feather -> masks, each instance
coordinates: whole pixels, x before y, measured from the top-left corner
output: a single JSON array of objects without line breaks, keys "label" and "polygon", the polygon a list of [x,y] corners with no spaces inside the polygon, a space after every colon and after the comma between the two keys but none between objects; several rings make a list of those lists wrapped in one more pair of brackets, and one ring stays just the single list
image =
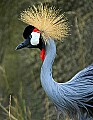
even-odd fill
[{"label": "feather", "polygon": [[70,102],[72,101],[73,105],[75,102],[80,109],[80,111],[83,111],[83,113],[87,113],[88,114],[93,115],[93,111],[92,113],[93,109],[93,64],[89,66],[79,72],[69,81],[63,84],[62,85],[62,89],[63,87],[66,94],[64,95],[67,96],[67,97]]},{"label": "feather", "polygon": [[[52,41],[54,40],[47,40],[49,41],[49,45],[47,42],[46,47],[46,56],[43,64],[41,70],[41,82],[44,89],[47,94],[58,110],[59,111],[61,111],[63,116],[68,115],[69,119],[71,118],[72,119],[73,117],[73,120],[93,120],[93,86],[93,64],[87,67],[76,74],[72,79],[67,82],[63,83],[59,83],[55,82],[53,78],[52,77],[52,66],[56,53],[56,47],[54,42]],[[58,113],[58,117],[59,119],[59,115]]]},{"label": "feather", "polygon": [[65,14],[59,14],[60,12],[59,8],[58,10],[55,9],[57,8],[53,6],[49,7],[47,6],[49,5],[43,5],[42,3],[37,6],[37,7],[34,5],[26,10],[23,11],[20,16],[20,20],[24,22],[25,23],[26,23],[35,27],[39,30],[40,30],[40,31],[42,35],[44,40],[46,41],[49,39],[47,38],[52,38],[58,40],[59,40],[69,35],[69,28],[68,24],[67,19],[64,15]]},{"label": "feather", "polygon": [[[78,73],[69,81],[65,83],[56,83],[52,77],[52,66],[56,53],[56,47],[54,42],[53,39],[56,40],[60,40],[65,37],[69,35],[69,28],[67,20],[64,14],[59,14],[60,12],[59,10],[55,10],[57,9],[53,6],[49,7],[47,5],[43,5],[42,3],[36,7],[34,5],[21,13],[20,20],[24,22],[37,28],[40,32],[45,42],[48,41],[46,44],[46,56],[41,69],[41,83],[46,93],[59,111],[63,111],[62,112],[64,115],[67,114],[69,118],[76,120],[76,118],[79,120],[93,120],[92,112],[93,110],[93,65],[91,65],[84,69]],[[59,113],[57,118],[59,119]]]}]

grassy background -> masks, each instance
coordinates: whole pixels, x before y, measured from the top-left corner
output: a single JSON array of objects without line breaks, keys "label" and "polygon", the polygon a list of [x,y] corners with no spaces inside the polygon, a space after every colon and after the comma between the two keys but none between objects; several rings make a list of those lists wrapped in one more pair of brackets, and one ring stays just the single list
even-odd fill
[{"label": "grassy background", "polygon": [[[26,26],[27,25],[18,20],[19,15],[22,10],[26,9],[30,6],[34,4],[38,4],[40,2],[47,2],[54,5],[59,8],[64,12],[68,19],[71,29],[71,35],[62,42],[56,42],[57,48],[57,54],[53,67],[53,78],[59,82],[64,82],[68,81],[72,77],[79,71],[89,64],[93,63],[93,0],[88,1],[86,0],[43,0],[13,0],[0,0],[0,101],[5,108],[9,105],[9,96],[11,93],[12,97],[12,101],[14,102],[10,103],[16,107],[13,97],[17,98],[19,107],[20,107],[24,100],[25,102],[24,106],[25,106],[30,109],[31,113],[31,120],[55,120],[56,115],[55,114],[54,106],[53,105],[46,95],[42,87],[41,88],[40,77],[40,70],[42,63],[39,57],[39,50],[35,49],[34,50],[28,49],[21,50],[19,51],[15,51],[15,47],[21,42],[23,41],[23,39],[22,35],[23,31]],[[2,120],[6,118],[8,119],[8,117],[7,117],[2,109],[0,109],[0,119]],[[21,120],[26,120],[26,118],[21,118],[23,119]],[[25,115],[26,113],[23,112]],[[22,109],[24,108],[19,108]]]}]

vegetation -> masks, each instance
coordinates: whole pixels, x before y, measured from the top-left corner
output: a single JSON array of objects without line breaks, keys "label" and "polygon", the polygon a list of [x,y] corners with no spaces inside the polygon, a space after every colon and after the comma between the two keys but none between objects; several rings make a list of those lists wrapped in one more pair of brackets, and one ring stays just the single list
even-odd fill
[{"label": "vegetation", "polygon": [[18,101],[18,98],[14,97],[13,98],[11,94],[9,97],[9,105],[5,107],[1,104],[0,105],[1,109],[2,109],[7,120],[31,120],[31,112],[29,108],[28,106],[27,108],[25,101],[22,96],[22,86],[20,86],[21,90],[20,88],[20,97]]}]

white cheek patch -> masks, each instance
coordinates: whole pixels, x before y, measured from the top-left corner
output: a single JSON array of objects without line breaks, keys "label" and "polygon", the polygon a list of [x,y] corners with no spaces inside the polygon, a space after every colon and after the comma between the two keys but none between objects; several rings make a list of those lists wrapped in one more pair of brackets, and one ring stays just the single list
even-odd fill
[{"label": "white cheek patch", "polygon": [[30,41],[30,42],[32,45],[36,45],[39,44],[40,33],[34,32],[31,33],[32,37]]}]

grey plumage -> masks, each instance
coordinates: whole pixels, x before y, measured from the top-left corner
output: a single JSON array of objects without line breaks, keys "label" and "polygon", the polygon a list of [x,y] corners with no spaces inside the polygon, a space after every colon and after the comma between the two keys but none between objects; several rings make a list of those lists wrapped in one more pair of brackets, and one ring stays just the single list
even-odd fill
[{"label": "grey plumage", "polygon": [[30,25],[31,29],[32,29],[31,25],[38,29],[38,30],[42,37],[43,39],[44,45],[42,48],[42,43],[41,39],[39,42],[41,43],[36,43],[35,46],[31,45],[28,44],[33,42],[30,40],[35,40],[33,39],[29,38],[28,31],[32,33],[33,31],[25,30],[26,34],[28,38],[22,43],[18,45],[17,49],[20,49],[24,47],[35,48],[39,48],[41,51],[46,48],[46,52],[45,50],[46,55],[42,57],[41,55],[42,60],[44,60],[41,70],[41,83],[46,93],[54,104],[55,104],[57,111],[58,111],[57,120],[59,120],[59,116],[60,112],[64,115],[63,116],[67,115],[69,119],[76,120],[93,120],[92,114],[93,108],[93,65],[88,66],[88,67],[81,71],[72,78],[72,79],[65,83],[58,83],[53,80],[52,75],[52,66],[56,53],[56,47],[54,42],[52,39],[58,40],[62,40],[64,37],[68,36],[69,32],[69,26],[67,20],[63,14],[60,15],[59,8],[57,11],[54,6],[49,7],[46,5],[41,4],[41,5],[31,7],[21,13],[21,20],[26,23]]},{"label": "grey plumage", "polygon": [[93,65],[91,65],[81,71],[75,75],[72,79],[65,83],[58,83],[53,80],[52,75],[52,66],[56,53],[56,48],[55,44],[53,40],[49,39],[46,45],[46,56],[41,69],[41,82],[42,86],[47,94],[51,100],[55,105],[58,111],[61,111],[63,115],[68,115],[69,117],[70,118],[76,120],[76,119],[81,120],[93,120],[92,114],[93,106]]}]

